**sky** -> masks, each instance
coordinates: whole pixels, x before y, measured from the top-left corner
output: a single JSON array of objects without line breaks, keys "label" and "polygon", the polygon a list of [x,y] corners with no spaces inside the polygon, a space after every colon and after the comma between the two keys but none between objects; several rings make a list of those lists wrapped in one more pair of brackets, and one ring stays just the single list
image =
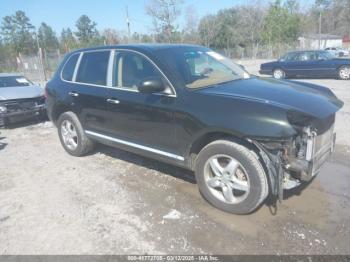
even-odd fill
[{"label": "sky", "polygon": [[[127,28],[126,23],[126,7],[128,7],[131,28],[131,32],[145,33],[150,31],[152,27],[152,21],[150,17],[145,14],[145,4],[149,1],[145,0],[61,0],[57,1],[45,0],[0,0],[0,19],[5,16],[14,14],[18,10],[24,11],[30,19],[32,24],[38,28],[41,22],[45,22],[49,25],[59,34],[63,28],[70,27],[74,32],[76,20],[83,14],[88,15],[91,19],[97,23],[98,30],[102,30],[105,28],[113,28],[119,31],[126,32]],[[211,14],[215,13],[220,9],[232,7],[236,5],[245,4],[249,3],[249,0],[183,0],[182,10],[184,14],[188,6],[193,6],[199,18],[207,14]],[[184,23],[183,18],[178,21],[180,28]]]}]

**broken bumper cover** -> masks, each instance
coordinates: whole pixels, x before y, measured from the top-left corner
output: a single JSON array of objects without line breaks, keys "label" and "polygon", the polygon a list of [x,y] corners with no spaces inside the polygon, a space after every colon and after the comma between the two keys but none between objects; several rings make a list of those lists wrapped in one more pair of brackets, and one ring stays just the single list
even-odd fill
[{"label": "broken bumper cover", "polygon": [[321,168],[331,155],[334,151],[336,139],[336,133],[333,133],[333,128],[328,132],[320,136],[315,137],[310,145],[312,152],[312,158],[309,160],[303,160],[297,159],[289,164],[286,169],[290,170],[300,172],[300,180],[307,181],[311,180],[314,176],[318,174]]},{"label": "broken bumper cover", "polygon": [[21,121],[36,116],[43,114],[46,110],[45,100],[43,98],[39,98],[37,99],[33,99],[29,101],[13,101],[2,103],[1,104],[2,107],[7,109],[4,111],[0,112],[0,126],[4,126],[5,124],[10,123]]}]

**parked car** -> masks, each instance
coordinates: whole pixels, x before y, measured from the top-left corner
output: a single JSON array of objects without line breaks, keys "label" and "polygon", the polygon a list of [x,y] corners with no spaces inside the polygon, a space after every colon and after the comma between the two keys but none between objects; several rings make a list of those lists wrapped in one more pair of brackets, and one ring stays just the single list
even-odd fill
[{"label": "parked car", "polygon": [[261,64],[259,73],[262,74],[273,75],[274,78],[279,79],[297,77],[320,77],[337,78],[345,80],[350,80],[350,59],[336,58],[327,51],[321,50],[315,51],[301,51],[289,52],[276,61]]},{"label": "parked car", "polygon": [[327,47],[329,48],[325,48],[325,50],[330,52],[331,53],[335,56],[338,57],[349,56],[349,50],[343,49],[344,48],[334,47]]},{"label": "parked car", "polygon": [[0,73],[0,127],[8,124],[12,122],[15,122],[34,117],[35,116],[41,116],[46,115],[45,105],[44,88],[34,84],[29,80],[23,76],[16,74],[12,74]]},{"label": "parked car", "polygon": [[344,104],[327,88],[311,84],[255,77],[251,75],[227,58],[205,47],[186,45],[127,45],[94,48],[77,50],[67,55],[54,76],[46,85],[48,115],[58,128],[58,134],[64,149],[73,156],[81,156],[91,152],[96,142],[116,147],[194,171],[200,193],[215,207],[228,212],[244,214],[254,211],[269,195],[282,197],[283,189],[297,186],[302,181],[307,181],[316,175],[333,150],[335,138],[334,128],[335,114]]}]

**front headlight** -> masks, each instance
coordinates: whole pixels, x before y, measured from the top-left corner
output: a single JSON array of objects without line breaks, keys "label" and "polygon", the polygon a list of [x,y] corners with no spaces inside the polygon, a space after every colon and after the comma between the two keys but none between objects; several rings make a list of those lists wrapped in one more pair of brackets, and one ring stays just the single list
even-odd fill
[{"label": "front headlight", "polygon": [[6,113],[7,111],[7,110],[6,106],[0,106],[0,113]]}]

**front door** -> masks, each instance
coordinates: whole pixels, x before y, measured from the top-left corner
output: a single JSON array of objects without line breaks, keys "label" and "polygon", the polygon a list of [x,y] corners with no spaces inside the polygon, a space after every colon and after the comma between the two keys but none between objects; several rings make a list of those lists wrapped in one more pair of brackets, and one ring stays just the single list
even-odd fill
[{"label": "front door", "polygon": [[176,100],[175,92],[172,87],[173,94],[147,94],[138,92],[137,86],[143,80],[155,77],[163,79],[164,85],[171,85],[152,62],[144,56],[138,53],[131,51],[116,51],[114,56],[113,83],[113,88],[109,88],[108,101],[109,121],[108,128],[109,133],[115,138],[125,142],[135,144],[140,148],[151,149],[155,149],[173,154],[176,147],[175,134],[175,127],[173,119]]}]

